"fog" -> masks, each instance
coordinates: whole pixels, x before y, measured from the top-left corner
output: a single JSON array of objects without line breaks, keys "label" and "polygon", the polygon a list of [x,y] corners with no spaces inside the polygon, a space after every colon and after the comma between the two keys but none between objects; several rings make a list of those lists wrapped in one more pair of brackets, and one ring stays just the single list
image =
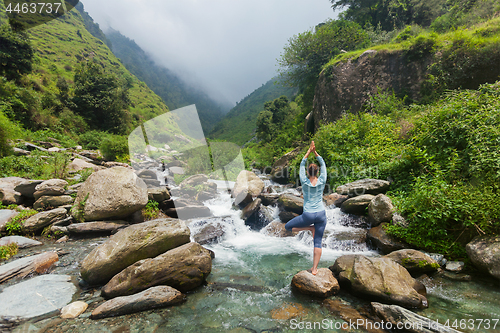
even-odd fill
[{"label": "fog", "polygon": [[204,90],[215,99],[233,104],[240,100],[277,74],[277,60],[290,37],[307,30],[328,19],[336,16],[331,8],[331,3],[327,0],[213,0],[209,1],[189,0],[83,0],[83,4],[89,13],[104,31],[110,27],[132,39],[157,62],[178,74],[185,81]]}]

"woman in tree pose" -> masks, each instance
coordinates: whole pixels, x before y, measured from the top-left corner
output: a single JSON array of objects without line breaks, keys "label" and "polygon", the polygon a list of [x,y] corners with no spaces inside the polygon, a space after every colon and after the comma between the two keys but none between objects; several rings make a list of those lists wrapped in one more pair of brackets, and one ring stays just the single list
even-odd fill
[{"label": "woman in tree pose", "polygon": [[[317,269],[322,252],[322,239],[326,224],[326,214],[323,202],[323,191],[326,183],[327,177],[326,165],[323,159],[316,151],[314,141],[312,141],[310,146],[300,165],[299,175],[302,186],[302,190],[304,199],[303,214],[292,219],[285,226],[286,230],[297,232],[305,230],[311,231],[314,239],[314,243],[313,266],[310,273],[317,275]],[[317,164],[310,164],[307,170],[308,177],[306,177],[305,165],[310,152],[314,153],[320,165],[320,171]],[[318,178],[318,170],[320,172]]]}]

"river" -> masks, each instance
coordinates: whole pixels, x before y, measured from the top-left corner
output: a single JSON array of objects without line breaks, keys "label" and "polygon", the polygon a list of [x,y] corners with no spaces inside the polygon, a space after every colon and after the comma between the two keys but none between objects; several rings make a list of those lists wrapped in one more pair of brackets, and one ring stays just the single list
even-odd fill
[{"label": "river", "polygon": [[[94,321],[88,318],[90,310],[75,320],[62,320],[55,314],[42,319],[32,320],[16,328],[15,332],[221,332],[306,332],[314,330],[296,330],[300,322],[326,322],[332,327],[343,320],[334,316],[323,306],[321,301],[293,293],[289,285],[293,275],[312,266],[312,236],[305,231],[294,237],[280,238],[269,236],[261,231],[251,230],[239,216],[239,212],[231,208],[231,199],[227,191],[220,191],[218,197],[204,203],[219,218],[211,219],[211,223],[222,223],[227,231],[217,243],[205,246],[216,253],[206,285],[187,294],[187,301],[179,306]],[[497,282],[489,279],[481,280],[474,278],[473,282],[460,282],[447,280],[442,277],[424,280],[428,290],[429,308],[418,313],[443,323],[448,319],[451,326],[456,319],[459,330],[466,332],[500,332],[500,322],[494,330],[492,320],[490,329],[478,329],[477,321],[472,331],[470,320],[487,319],[500,319],[500,288]],[[364,230],[351,225],[352,218],[334,207],[327,207],[327,225],[323,241],[324,247],[319,267],[330,267],[337,257],[346,254],[361,254],[369,256],[379,256],[377,252],[369,249],[362,241]],[[66,274],[78,276],[78,264],[92,248],[103,242],[106,238],[78,240],[59,245],[45,244],[43,250],[61,248],[70,254],[62,257],[52,274]],[[83,300],[91,304],[91,309],[102,300],[97,289],[79,289],[73,300]],[[333,298],[357,308],[368,307],[369,302],[352,296],[343,290]],[[199,218],[188,225],[194,234],[204,220]],[[292,322],[289,317],[290,309],[300,314]],[[273,208],[271,212],[277,219],[278,209]],[[324,331],[343,331],[334,329],[328,329]],[[459,329],[465,321],[465,329]]]}]

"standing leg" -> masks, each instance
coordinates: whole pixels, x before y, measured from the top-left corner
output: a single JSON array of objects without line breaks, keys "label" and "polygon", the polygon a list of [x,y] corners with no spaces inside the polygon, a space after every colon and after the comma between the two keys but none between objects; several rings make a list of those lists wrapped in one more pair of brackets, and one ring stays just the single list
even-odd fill
[{"label": "standing leg", "polygon": [[322,252],[322,239],[323,235],[326,225],[326,213],[327,212],[324,211],[316,213],[315,220],[314,229],[315,227],[314,242],[313,265],[311,272],[313,275],[317,275],[317,269],[320,259]]}]

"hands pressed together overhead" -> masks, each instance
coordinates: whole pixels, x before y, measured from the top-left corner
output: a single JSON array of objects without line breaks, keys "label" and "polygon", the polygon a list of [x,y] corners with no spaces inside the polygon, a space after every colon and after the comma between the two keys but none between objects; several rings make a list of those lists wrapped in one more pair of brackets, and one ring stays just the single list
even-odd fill
[{"label": "hands pressed together overhead", "polygon": [[314,151],[315,156],[319,156],[319,155],[316,151],[316,149],[314,141],[312,141],[306,155],[306,159],[312,151],[313,153]]}]

